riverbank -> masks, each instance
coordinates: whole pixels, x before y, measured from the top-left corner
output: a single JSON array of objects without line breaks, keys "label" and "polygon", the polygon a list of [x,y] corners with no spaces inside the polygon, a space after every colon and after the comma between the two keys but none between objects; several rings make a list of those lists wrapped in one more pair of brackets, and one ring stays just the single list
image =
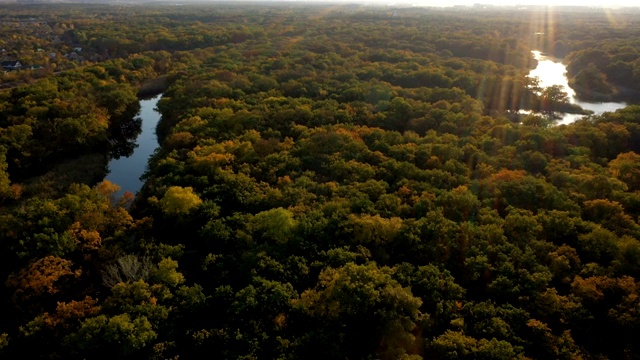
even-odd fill
[{"label": "riverbank", "polygon": [[573,103],[565,102],[554,102],[541,107],[538,111],[548,113],[554,112],[583,115],[589,115],[593,114],[593,111],[582,108],[581,106]]},{"label": "riverbank", "polygon": [[137,95],[139,99],[147,99],[158,95],[162,93],[167,89],[168,85],[168,75],[163,75],[156,78],[150,79],[146,81],[142,84],[138,90]]},{"label": "riverbank", "polygon": [[607,93],[599,92],[589,88],[579,86],[573,81],[569,80],[569,83],[575,93],[575,98],[581,101],[597,103],[614,102],[634,103],[638,103],[638,98],[640,97],[640,93],[630,88],[621,86],[612,86],[612,93]]},{"label": "riverbank", "polygon": [[104,176],[107,172],[108,158],[107,154],[103,153],[86,153],[73,158],[68,158],[56,164],[44,174],[26,179],[21,183],[22,189],[21,201],[34,196],[56,199],[67,193],[69,188],[72,184],[85,184],[89,186],[93,186],[103,180]]},{"label": "riverbank", "polygon": [[[90,152],[79,154],[63,159],[59,162],[52,164],[46,169],[40,169],[44,172],[23,179],[19,182],[21,186],[21,196],[22,200],[35,196],[51,198],[57,198],[64,195],[72,184],[85,184],[91,187],[109,177],[109,166],[113,161],[113,153],[119,153],[123,159],[132,154],[139,146],[135,142],[142,130],[141,122],[133,121],[141,114],[137,112],[132,117],[131,126],[127,129],[127,133],[136,134],[136,139],[123,138],[116,142],[123,143],[118,145],[111,144],[109,151],[101,152]],[[140,87],[137,93],[140,104],[152,97],[158,97],[166,87],[167,75],[145,81]],[[124,148],[130,147],[132,151],[118,150],[120,146]],[[146,163],[141,165],[141,173],[146,167]],[[139,182],[139,174],[134,179]],[[137,126],[138,130],[129,128]],[[152,126],[155,127],[155,121]]]}]

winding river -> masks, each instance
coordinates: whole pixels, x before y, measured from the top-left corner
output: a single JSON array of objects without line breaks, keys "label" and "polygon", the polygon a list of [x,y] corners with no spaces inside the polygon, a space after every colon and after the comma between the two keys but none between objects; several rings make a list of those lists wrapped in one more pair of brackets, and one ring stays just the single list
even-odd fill
[{"label": "winding river", "polygon": [[[549,56],[543,54],[539,51],[533,51],[534,56],[538,62],[538,66],[529,72],[529,77],[538,77],[540,80],[540,87],[546,87],[556,85],[562,85],[569,96],[569,101],[580,106],[584,109],[593,111],[595,115],[599,115],[605,112],[612,111],[625,107],[627,104],[620,102],[610,102],[594,103],[581,101],[576,98],[575,91],[569,87],[568,80],[566,76],[566,67],[559,59]],[[557,123],[558,125],[571,123],[579,119],[585,115],[565,113]]]},{"label": "winding river", "polygon": [[161,115],[155,109],[157,103],[161,96],[160,94],[150,99],[140,100],[140,111],[139,116],[142,120],[141,131],[136,141],[138,145],[130,156],[111,160],[109,163],[109,172],[106,179],[120,186],[121,190],[115,196],[122,196],[126,190],[134,194],[140,190],[143,184],[140,178],[146,169],[148,160],[150,156],[158,146],[157,138],[155,133],[155,129]]}]

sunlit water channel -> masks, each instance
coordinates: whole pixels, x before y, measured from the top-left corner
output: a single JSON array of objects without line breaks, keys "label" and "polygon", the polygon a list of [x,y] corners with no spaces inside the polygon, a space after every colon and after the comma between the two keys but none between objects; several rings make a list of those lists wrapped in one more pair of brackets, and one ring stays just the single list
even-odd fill
[{"label": "sunlit water channel", "polygon": [[134,194],[138,192],[142,187],[143,183],[140,179],[146,168],[150,156],[158,146],[155,130],[161,115],[155,109],[157,103],[161,96],[159,95],[150,99],[140,100],[140,111],[139,116],[142,120],[141,128],[141,132],[136,140],[138,145],[130,156],[111,160],[109,163],[109,173],[106,179],[120,186],[121,190],[117,195],[121,195],[128,191]]},{"label": "sunlit water channel", "polygon": [[[539,85],[542,87],[548,87],[554,85],[559,85],[564,87],[564,91],[569,95],[569,101],[580,106],[584,109],[593,111],[595,115],[599,115],[605,112],[612,111],[625,107],[627,104],[620,102],[606,102],[594,103],[581,101],[576,98],[575,91],[569,87],[568,80],[566,76],[566,67],[559,59],[549,56],[543,54],[539,51],[533,51],[534,56],[538,62],[538,66],[529,73],[529,77],[538,77],[540,81]],[[572,114],[566,113],[561,115],[561,119],[557,123],[558,125],[571,123],[585,116],[580,114]]]}]

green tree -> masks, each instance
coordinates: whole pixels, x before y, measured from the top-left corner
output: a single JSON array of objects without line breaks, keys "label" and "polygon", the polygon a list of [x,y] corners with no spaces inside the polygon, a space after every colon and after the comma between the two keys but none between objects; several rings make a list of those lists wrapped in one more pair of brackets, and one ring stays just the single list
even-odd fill
[{"label": "green tree", "polygon": [[616,178],[624,182],[628,187],[632,191],[640,190],[640,156],[634,152],[620,153],[615,159],[609,162],[608,167],[610,173]]},{"label": "green tree", "polygon": [[288,242],[294,233],[297,222],[293,217],[293,213],[289,210],[281,208],[276,208],[261,212],[255,215],[252,220],[252,225],[255,232],[266,241],[278,244],[284,244]]},{"label": "green tree", "polygon": [[127,313],[113,316],[101,315],[84,320],[79,330],[75,333],[68,335],[64,340],[65,345],[71,349],[71,351],[79,356],[103,356],[109,354],[116,356],[131,355],[149,345],[158,335],[153,329],[151,323],[144,317],[133,318]]},{"label": "green tree", "polygon": [[522,356],[521,351],[506,341],[493,338],[489,340],[485,339],[477,339],[466,335],[462,332],[447,330],[445,333],[434,339],[430,346],[439,358],[446,359],[505,359],[504,360],[517,358]]},{"label": "green tree", "polygon": [[408,288],[404,288],[392,278],[393,271],[386,267],[380,268],[374,263],[359,265],[350,263],[340,268],[329,268],[322,271],[316,288],[307,290],[294,302],[294,306],[322,326],[309,334],[314,348],[329,356],[361,357],[376,353],[383,358],[399,358],[416,346],[412,331],[418,326],[421,316],[419,309],[421,300],[413,296]]}]

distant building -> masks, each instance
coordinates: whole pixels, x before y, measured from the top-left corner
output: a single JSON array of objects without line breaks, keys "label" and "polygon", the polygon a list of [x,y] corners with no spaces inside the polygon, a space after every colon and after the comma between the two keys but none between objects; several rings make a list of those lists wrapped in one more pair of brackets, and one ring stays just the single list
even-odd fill
[{"label": "distant building", "polygon": [[82,56],[78,55],[78,53],[74,52],[72,52],[64,55],[67,59],[77,61],[82,62],[86,59]]},{"label": "distant building", "polygon": [[21,69],[22,68],[22,64],[18,61],[2,61],[1,63],[0,61],[0,66],[5,70],[9,71]]}]

